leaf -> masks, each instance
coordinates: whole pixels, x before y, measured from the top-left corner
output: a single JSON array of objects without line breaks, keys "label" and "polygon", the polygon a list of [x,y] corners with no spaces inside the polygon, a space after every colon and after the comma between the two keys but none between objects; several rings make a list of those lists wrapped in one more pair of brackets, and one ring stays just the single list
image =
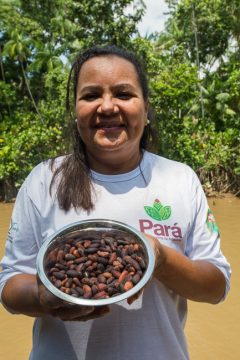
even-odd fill
[{"label": "leaf", "polygon": [[236,114],[237,113],[233,110],[229,108],[228,107],[225,111],[226,114],[231,116],[235,116]]},{"label": "leaf", "polygon": [[228,93],[221,93],[217,95],[216,98],[219,102],[223,103],[229,100],[230,96]]},{"label": "leaf", "polygon": [[154,202],[153,207],[159,212],[163,205],[159,202]]},{"label": "leaf", "polygon": [[195,112],[199,111],[199,104],[193,104],[189,111],[191,112]]},{"label": "leaf", "polygon": [[200,84],[200,88],[204,94],[208,96],[209,95],[209,91],[204,87],[201,85]]},{"label": "leaf", "polygon": [[10,51],[10,55],[13,59],[15,57],[15,53],[16,45],[18,44],[13,44],[11,47],[9,53]]},{"label": "leaf", "polygon": [[144,208],[147,214],[152,218],[156,220],[161,220],[160,214],[158,212],[154,207],[146,206],[144,206]]},{"label": "leaf", "polygon": [[163,206],[160,211],[159,213],[162,220],[167,220],[171,215],[171,207],[169,206]]}]

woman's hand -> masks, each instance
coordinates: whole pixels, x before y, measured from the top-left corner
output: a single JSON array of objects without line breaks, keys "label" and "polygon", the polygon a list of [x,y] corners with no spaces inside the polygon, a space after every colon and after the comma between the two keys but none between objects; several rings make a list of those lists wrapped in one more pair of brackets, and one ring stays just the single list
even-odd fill
[{"label": "woman's hand", "polygon": [[[161,243],[154,237],[150,235],[144,233],[144,236],[148,238],[154,251],[155,257],[155,269],[159,267],[164,260],[165,257],[163,249]],[[130,305],[135,301],[143,294],[144,290],[144,288],[129,298],[127,300],[128,304]]]},{"label": "woman's hand", "polygon": [[103,306],[95,307],[75,305],[71,305],[67,304],[69,305],[64,305],[57,308],[51,310],[50,312],[52,316],[57,317],[64,321],[85,321],[95,319],[103,316],[109,313],[110,311],[109,307],[107,306]]},{"label": "woman's hand", "polygon": [[57,317],[64,321],[85,321],[97,318],[109,313],[109,307],[105,306],[97,307],[76,305],[65,302],[55,296],[42,284],[41,280],[37,277],[38,286],[39,302],[45,312],[55,317]]},{"label": "woman's hand", "polygon": [[164,247],[156,238],[148,234],[144,233],[144,236],[147,237],[154,251],[155,257],[155,270],[158,269],[159,269],[166,259],[166,255]]},{"label": "woman's hand", "polygon": [[224,275],[217,267],[207,260],[192,260],[180,252],[168,246],[161,244],[159,240],[150,235],[144,234],[149,240],[153,248],[155,255],[155,269],[153,275],[167,287],[182,297],[195,301],[212,303],[216,303],[220,301],[224,294],[226,283]]},{"label": "woman's hand", "polygon": [[46,315],[56,316],[65,321],[84,321],[102,316],[109,312],[109,308],[107,306],[101,307],[91,307],[75,305],[71,305],[52,295],[41,282],[39,278],[35,275],[25,274],[18,274],[9,279],[4,286],[2,293],[2,299],[4,307],[11,313],[27,315],[33,317],[40,317]]}]

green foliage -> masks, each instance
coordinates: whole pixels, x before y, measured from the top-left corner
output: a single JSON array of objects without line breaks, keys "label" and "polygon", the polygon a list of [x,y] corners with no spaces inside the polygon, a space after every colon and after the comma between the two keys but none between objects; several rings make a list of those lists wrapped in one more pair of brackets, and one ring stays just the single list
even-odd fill
[{"label": "green foliage", "polygon": [[[43,125],[35,114],[25,113],[19,113],[15,119],[15,123],[10,126],[6,124],[1,124],[0,151],[0,179],[12,177],[15,179],[15,185],[18,186],[22,183],[24,179],[31,170],[33,166],[50,157],[55,156],[63,151],[62,144],[62,128],[59,122],[52,123],[45,122]],[[54,147],[52,146],[54,142]]]},{"label": "green foliage", "polygon": [[[18,188],[26,176],[36,164],[43,160],[66,152],[69,144],[65,144],[63,138],[68,126],[65,111],[66,85],[70,64],[79,51],[92,45],[110,43],[123,46],[138,53],[145,62],[150,82],[150,101],[156,115],[156,129],[159,139],[158,150],[164,156],[187,163],[196,170],[205,186],[217,190],[237,190],[239,185],[240,165],[240,41],[240,0],[167,0],[171,10],[165,31],[140,37],[136,27],[144,12],[144,3],[140,0],[134,14],[126,14],[127,6],[132,5],[134,0],[83,0],[32,0],[28,1],[18,0],[2,1],[0,3],[0,186],[5,183],[13,183]],[[155,204],[151,211],[160,211],[159,205]]]},{"label": "green foliage", "polygon": [[79,51],[91,45],[110,43],[126,46],[130,46],[132,36],[137,34],[136,24],[143,14],[144,6],[141,0],[134,14],[126,14],[124,9],[134,1],[130,0],[98,0],[93,2],[89,0],[80,1],[76,0],[34,0],[27,1],[13,0],[0,2],[0,109],[0,188],[4,181],[14,183],[17,188],[32,168],[41,161],[50,157],[58,155],[67,151],[63,141],[67,128],[65,109],[66,86],[70,63]]},{"label": "green foliage", "polygon": [[199,59],[201,63],[206,63],[209,61],[209,57],[219,58],[224,55],[228,47],[229,41],[232,35],[236,36],[240,35],[233,30],[234,26],[236,29],[234,17],[237,7],[239,8],[239,1],[235,0],[231,1],[227,0],[202,0],[198,1],[194,0],[189,0],[173,1],[166,1],[170,6],[172,15],[169,20],[168,25],[169,32],[173,33],[177,42],[185,45],[189,52],[192,61],[196,61],[196,40],[197,42]]},{"label": "green foliage", "polygon": [[192,166],[199,174],[204,184],[214,190],[228,190],[237,191],[239,185],[240,141],[240,99],[239,95],[240,83],[239,63],[240,55],[240,30],[239,26],[240,14],[240,6],[239,1],[217,0],[202,1],[186,0],[177,1],[169,0],[171,12],[166,28],[153,42],[154,56],[158,61],[158,71],[151,81],[153,92],[152,102],[156,110],[159,135],[159,151],[167,157],[185,162]]}]

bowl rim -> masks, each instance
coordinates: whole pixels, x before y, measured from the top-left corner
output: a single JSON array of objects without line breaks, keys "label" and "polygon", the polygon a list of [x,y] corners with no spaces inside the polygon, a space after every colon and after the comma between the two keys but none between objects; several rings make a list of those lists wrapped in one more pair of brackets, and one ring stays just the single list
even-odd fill
[{"label": "bowl rim", "polygon": [[[110,305],[124,300],[135,294],[143,288],[150,279],[154,270],[155,262],[155,255],[150,243],[144,234],[128,224],[118,221],[106,219],[101,219],[92,219],[79,221],[71,223],[59,229],[47,238],[43,243],[38,253],[36,263],[37,273],[44,286],[54,295],[61,299],[65,302],[72,305],[97,306]],[[49,246],[58,238],[64,235],[69,230],[76,228],[76,230],[82,230],[86,229],[91,230],[96,229],[96,224],[98,229],[99,228],[113,229],[127,231],[141,240],[144,244],[148,259],[148,264],[147,268],[139,282],[131,289],[119,295],[103,299],[85,299],[81,297],[74,297],[63,292],[53,285],[45,273],[43,263],[45,254]]]}]

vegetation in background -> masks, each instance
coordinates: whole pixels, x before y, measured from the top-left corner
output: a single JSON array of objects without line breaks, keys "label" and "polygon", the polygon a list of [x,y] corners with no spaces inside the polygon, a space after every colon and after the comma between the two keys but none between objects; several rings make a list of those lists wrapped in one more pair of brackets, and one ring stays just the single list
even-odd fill
[{"label": "vegetation in background", "polygon": [[162,139],[160,150],[169,157],[188,163],[197,171],[204,185],[206,190],[231,191],[235,194],[239,194],[240,156],[240,59],[240,0],[185,0],[179,1],[169,0],[170,16],[166,26],[166,30],[156,38],[154,45],[155,52],[162,66],[158,76],[153,79],[154,101],[159,117],[159,129]]},{"label": "vegetation in background", "polygon": [[[197,0],[166,1],[171,9],[165,31],[148,35],[144,39],[138,34],[137,25],[144,12],[144,2],[129,0],[82,0],[31,0],[27,2],[18,0],[6,1],[0,0],[0,191],[3,199],[8,200],[15,196],[19,187],[32,168],[41,161],[58,154],[67,152],[67,146],[63,140],[68,126],[65,111],[65,101],[66,83],[70,64],[78,51],[94,44],[112,43],[137,51],[146,62],[150,81],[152,106],[155,110],[157,129],[159,136],[159,153],[164,156],[187,163],[197,171],[206,190],[231,191],[236,194],[239,188],[240,162],[239,151],[240,107],[240,0]],[[127,15],[127,6],[136,4],[134,15]]]}]

